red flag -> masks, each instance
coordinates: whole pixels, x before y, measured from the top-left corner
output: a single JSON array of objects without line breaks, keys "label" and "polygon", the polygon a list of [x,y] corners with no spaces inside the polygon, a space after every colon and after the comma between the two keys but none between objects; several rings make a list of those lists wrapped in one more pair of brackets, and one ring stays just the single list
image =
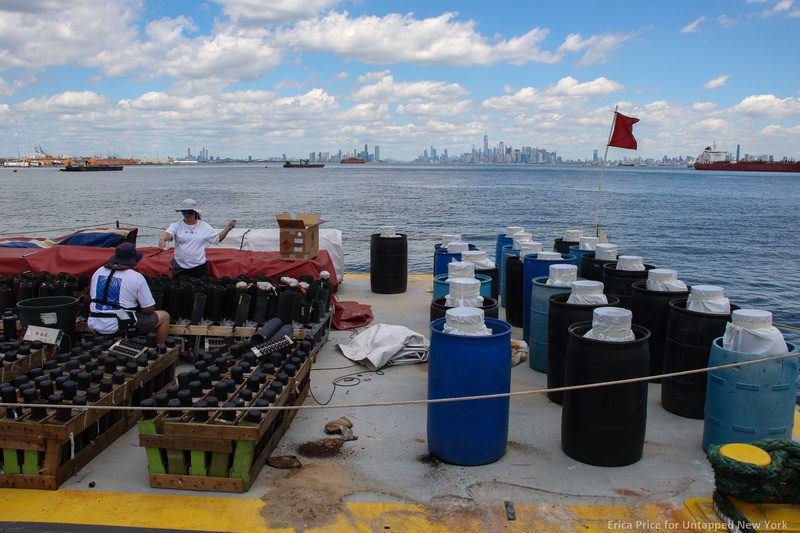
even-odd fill
[{"label": "red flag", "polygon": [[616,113],[615,121],[611,137],[608,143],[608,146],[637,150],[637,142],[632,133],[633,125],[639,121],[639,119]]}]

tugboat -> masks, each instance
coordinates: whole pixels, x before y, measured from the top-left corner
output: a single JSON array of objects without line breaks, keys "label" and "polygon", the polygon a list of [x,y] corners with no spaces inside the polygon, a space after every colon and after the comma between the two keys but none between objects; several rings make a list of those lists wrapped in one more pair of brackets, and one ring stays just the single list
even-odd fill
[{"label": "tugboat", "polygon": [[60,171],[71,172],[100,171],[119,171],[123,170],[124,166],[120,164],[94,163],[87,161],[76,163],[68,163],[65,167],[60,169]]},{"label": "tugboat", "polygon": [[325,166],[325,165],[321,163],[317,164],[311,164],[308,159],[300,159],[296,164],[290,161],[286,161],[283,166],[285,168],[321,168]]}]

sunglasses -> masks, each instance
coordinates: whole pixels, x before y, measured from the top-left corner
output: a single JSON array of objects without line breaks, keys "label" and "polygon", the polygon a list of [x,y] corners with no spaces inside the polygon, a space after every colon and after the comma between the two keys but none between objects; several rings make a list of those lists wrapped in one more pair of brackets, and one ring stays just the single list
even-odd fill
[{"label": "sunglasses", "polygon": [[186,211],[181,211],[181,214],[184,215],[191,215],[195,213],[194,211],[190,210]]}]

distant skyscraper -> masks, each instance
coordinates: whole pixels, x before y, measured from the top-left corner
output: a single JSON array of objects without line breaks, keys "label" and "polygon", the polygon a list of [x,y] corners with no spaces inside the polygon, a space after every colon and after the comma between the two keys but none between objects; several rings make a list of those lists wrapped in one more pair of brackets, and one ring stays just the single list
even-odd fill
[{"label": "distant skyscraper", "polygon": [[379,161],[380,159],[380,147],[376,145],[374,148],[375,157],[374,155],[374,157],[376,161]]},{"label": "distant skyscraper", "polygon": [[593,162],[598,162],[598,150],[595,149],[593,152]]},{"label": "distant skyscraper", "polygon": [[364,159],[367,160],[368,160],[368,146],[365,142],[364,149]]},{"label": "distant skyscraper", "polygon": [[487,158],[488,160],[488,135],[485,135],[484,138],[484,146],[483,150],[484,158]]}]

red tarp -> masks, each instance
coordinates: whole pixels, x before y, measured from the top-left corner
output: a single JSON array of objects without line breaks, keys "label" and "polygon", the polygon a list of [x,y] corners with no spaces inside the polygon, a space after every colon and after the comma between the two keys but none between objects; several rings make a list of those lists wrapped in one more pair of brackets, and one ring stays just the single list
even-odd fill
[{"label": "red tarp", "polygon": [[[263,273],[276,281],[279,276],[288,276],[296,279],[303,275],[310,275],[317,279],[322,270],[330,272],[330,282],[334,284],[334,292],[338,289],[337,277],[332,261],[327,251],[321,250],[316,258],[306,261],[285,261],[279,259],[279,252],[268,252],[215,248],[208,248],[206,254],[210,276],[216,278],[224,276],[236,277],[241,274],[254,278]],[[22,248],[0,248],[0,275],[19,274],[25,271],[30,271],[37,274],[44,270],[54,274],[65,272],[76,275],[85,274],[91,275],[114,254],[114,249],[79,246],[59,246],[51,248],[40,249]],[[168,268],[169,261],[173,258],[173,248],[163,251],[155,247],[136,248],[145,255],[135,269],[141,273],[156,277],[162,274],[171,274]]]}]

